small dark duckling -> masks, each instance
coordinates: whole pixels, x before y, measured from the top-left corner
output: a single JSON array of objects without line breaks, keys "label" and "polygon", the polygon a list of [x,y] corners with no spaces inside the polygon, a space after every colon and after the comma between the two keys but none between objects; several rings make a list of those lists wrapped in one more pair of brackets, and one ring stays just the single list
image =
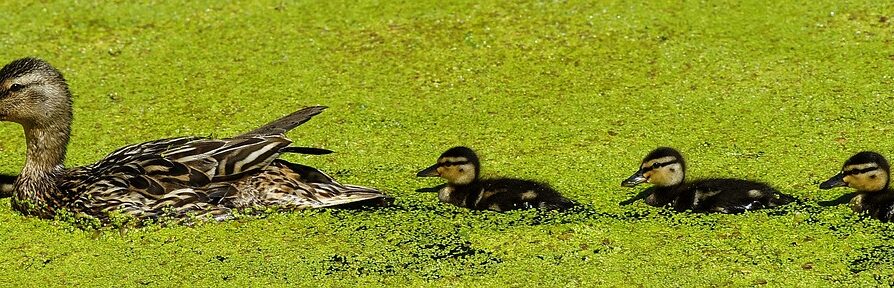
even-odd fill
[{"label": "small dark duckling", "polygon": [[820,184],[820,189],[826,190],[831,188],[847,186],[857,190],[853,195],[844,195],[844,199],[850,197],[849,205],[854,212],[867,215],[887,223],[894,218],[894,193],[889,189],[890,173],[890,165],[882,155],[874,152],[864,151],[856,154],[848,159],[843,165],[841,172]]},{"label": "small dark duckling", "polygon": [[573,207],[573,202],[563,197],[556,191],[546,184],[527,180],[507,178],[479,179],[480,165],[479,159],[472,149],[460,146],[449,149],[441,155],[435,164],[417,173],[417,177],[440,177],[446,179],[447,183],[439,192],[438,197],[440,201],[458,206],[476,210],[491,210],[500,212],[518,209],[537,208],[549,210],[559,210]]},{"label": "small dark duckling", "polygon": [[623,187],[633,187],[642,183],[650,183],[655,185],[640,193],[639,198],[645,197],[646,204],[657,207],[671,207],[677,211],[732,213],[740,213],[746,211],[774,207],[787,204],[795,200],[790,196],[782,194],[775,189],[764,183],[738,179],[702,179],[689,182],[685,182],[685,163],[683,157],[677,150],[667,147],[659,147],[647,155],[642,161],[641,168],[633,175],[621,183]]},{"label": "small dark duckling", "polygon": [[13,175],[0,174],[0,198],[4,198],[12,196],[14,189],[14,184],[17,177]]}]

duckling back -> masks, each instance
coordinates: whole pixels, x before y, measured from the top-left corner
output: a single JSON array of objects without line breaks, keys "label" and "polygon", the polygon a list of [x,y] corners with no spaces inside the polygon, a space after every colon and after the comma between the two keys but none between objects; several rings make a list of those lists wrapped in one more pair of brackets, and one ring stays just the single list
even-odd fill
[{"label": "duckling back", "polygon": [[500,212],[521,209],[563,210],[574,206],[573,202],[563,197],[556,191],[546,184],[527,180],[505,178],[491,179],[477,181],[468,185],[448,185],[440,190],[439,201],[474,210],[490,210]]},{"label": "duckling back", "polygon": [[737,179],[703,179],[684,184],[674,188],[677,195],[671,204],[675,210],[680,211],[690,210],[696,212],[740,213],[746,211],[775,207],[794,202],[795,198],[781,193],[767,184],[759,182]]},{"label": "duckling back", "polygon": [[882,222],[888,222],[894,219],[894,195],[887,193],[862,193],[855,196],[849,203],[852,210],[857,213],[864,214],[868,216],[879,220]]},{"label": "duckling back", "polygon": [[467,205],[469,208],[482,210],[486,209],[496,211],[504,211],[535,208],[549,210],[561,210],[570,208],[574,205],[573,202],[565,198],[558,192],[546,184],[533,181],[507,178],[489,179],[481,181],[480,195],[472,205]]}]

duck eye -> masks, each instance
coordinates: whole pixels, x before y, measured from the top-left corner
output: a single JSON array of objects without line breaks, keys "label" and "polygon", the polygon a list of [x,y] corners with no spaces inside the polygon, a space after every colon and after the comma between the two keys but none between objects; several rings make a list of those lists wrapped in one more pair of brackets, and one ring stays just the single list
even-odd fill
[{"label": "duck eye", "polygon": [[25,86],[21,84],[15,83],[10,86],[8,90],[11,92],[17,92],[23,89]]},{"label": "duck eye", "polygon": [[656,162],[651,165],[652,169],[655,169],[659,168],[659,164],[660,163]]}]

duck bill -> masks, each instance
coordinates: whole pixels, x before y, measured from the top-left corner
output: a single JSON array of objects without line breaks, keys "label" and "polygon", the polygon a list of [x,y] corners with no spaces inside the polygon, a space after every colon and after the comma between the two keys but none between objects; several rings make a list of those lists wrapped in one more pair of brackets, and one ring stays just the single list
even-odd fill
[{"label": "duck bill", "polygon": [[440,176],[437,170],[437,169],[439,165],[435,164],[423,170],[418,172],[416,175],[418,177],[438,177]]},{"label": "duck bill", "polygon": [[824,190],[829,189],[836,187],[843,187],[848,185],[844,180],[845,175],[842,173],[838,173],[838,174],[834,176],[822,183],[821,183],[819,187]]},{"label": "duck bill", "polygon": [[634,187],[638,185],[647,181],[647,178],[644,176],[642,171],[640,170],[622,182],[621,185],[624,187]]}]

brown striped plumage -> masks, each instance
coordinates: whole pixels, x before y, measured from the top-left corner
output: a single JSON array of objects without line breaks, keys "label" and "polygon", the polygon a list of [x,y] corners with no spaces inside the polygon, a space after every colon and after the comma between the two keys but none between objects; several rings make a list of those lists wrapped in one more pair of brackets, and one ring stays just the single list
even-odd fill
[{"label": "brown striped plumage", "polygon": [[109,213],[118,212],[141,219],[164,216],[181,217],[188,215],[207,216],[220,220],[231,217],[233,208],[267,208],[298,209],[316,207],[329,207],[354,203],[385,204],[392,199],[372,188],[340,184],[314,168],[277,159],[281,153],[308,151],[315,153],[326,150],[288,146],[293,143],[282,134],[321,113],[325,106],[307,107],[240,136],[224,139],[186,137],[157,140],[123,147],[91,165],[67,169],[63,167],[71,120],[71,97],[64,79],[57,70],[42,60],[26,58],[11,62],[0,70],[0,120],[20,123],[25,128],[28,150],[26,163],[13,188],[13,207],[22,213],[47,218],[52,217],[61,209],[105,219]]}]

